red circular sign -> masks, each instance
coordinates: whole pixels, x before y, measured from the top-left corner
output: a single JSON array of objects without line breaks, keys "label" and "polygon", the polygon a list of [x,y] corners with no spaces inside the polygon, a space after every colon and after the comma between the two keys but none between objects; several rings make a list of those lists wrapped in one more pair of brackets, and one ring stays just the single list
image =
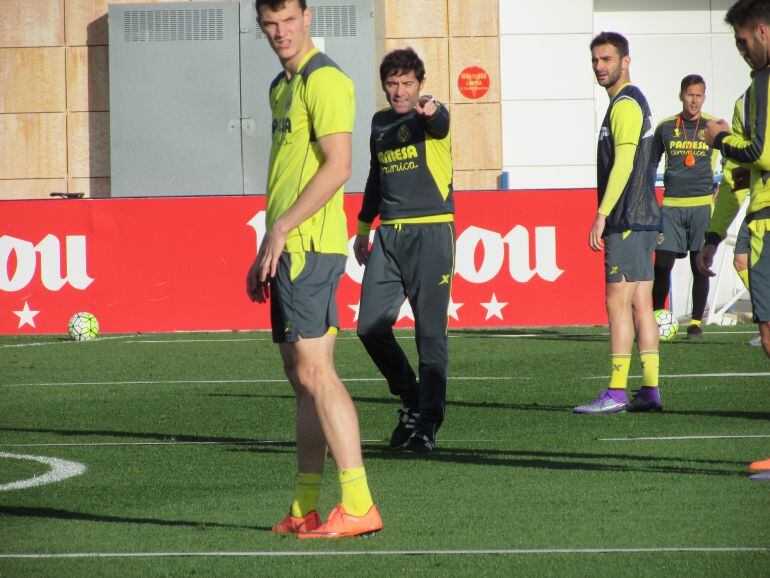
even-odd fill
[{"label": "red circular sign", "polygon": [[466,97],[470,99],[477,99],[482,97],[488,92],[490,85],[490,79],[489,75],[483,68],[476,66],[472,66],[464,69],[460,74],[458,78],[458,87],[461,93]]}]

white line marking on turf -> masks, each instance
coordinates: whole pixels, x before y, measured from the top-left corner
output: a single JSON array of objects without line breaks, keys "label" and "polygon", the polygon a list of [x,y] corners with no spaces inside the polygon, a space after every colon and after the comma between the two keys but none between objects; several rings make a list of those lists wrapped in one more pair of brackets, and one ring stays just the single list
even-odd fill
[{"label": "white line marking on turf", "polygon": [[74,558],[149,558],[172,557],[287,557],[346,556],[403,556],[407,555],[438,556],[491,555],[523,555],[584,554],[675,553],[747,553],[770,552],[770,547],[667,547],[645,548],[563,548],[517,549],[413,550],[325,551],[228,551],[190,552],[99,552],[47,553],[0,553],[0,558],[29,559]]},{"label": "white line marking on turf", "polygon": [[[739,372],[730,372],[728,373],[713,373],[691,374],[661,374],[659,378],[670,378],[674,379],[679,378],[699,378],[722,377],[770,377],[770,372],[747,372],[743,373]],[[595,376],[583,377],[579,379],[593,380],[607,379],[606,375],[602,376]],[[641,379],[642,375],[629,375],[628,379]]]},{"label": "white line marking on turf", "polygon": [[599,438],[599,441],[665,441],[688,440],[730,439],[735,439],[770,438],[770,434],[768,435],[712,435],[690,436],[670,436],[648,437],[614,438]]},{"label": "white line marking on turf", "polygon": [[[254,337],[210,339],[211,338],[189,339],[137,339],[135,335],[118,335],[116,336],[101,336],[96,340],[87,343],[95,343],[108,340],[124,340],[124,343],[133,344],[163,344],[186,343],[233,342],[255,342],[272,341],[271,337]],[[520,338],[566,338],[599,336],[604,337],[609,336],[608,332],[596,333],[577,333],[573,334],[563,333],[498,334],[491,333],[486,335],[482,332],[473,334],[450,333],[448,337],[462,339],[481,338],[486,339],[499,338],[503,339]],[[78,343],[73,341],[64,340],[58,341],[24,343],[16,344],[0,344],[0,349],[37,346],[69,344],[70,345]],[[755,335],[756,331],[748,330],[732,331],[708,330],[707,334],[724,335],[741,335],[748,334]],[[396,335],[396,339],[409,340],[415,339],[413,335]],[[343,336],[338,336],[337,340],[359,340],[356,336]]]},{"label": "white line marking on turf", "polygon": [[[285,377],[277,379],[256,379],[234,380],[163,380],[153,381],[149,380],[133,381],[110,381],[88,382],[63,382],[0,384],[0,387],[65,386],[100,385],[176,385],[181,384],[200,385],[223,384],[250,384],[273,383],[289,383]],[[507,376],[500,377],[468,376],[448,377],[448,380],[463,381],[509,381],[531,380],[531,377],[519,377]],[[386,380],[381,377],[367,377],[363,378],[341,378],[343,382],[380,382]]]},{"label": "white line marking on turf", "polygon": [[51,466],[51,470],[48,473],[28,479],[0,485],[0,491],[4,491],[29,488],[56,482],[72,477],[83,474],[86,470],[86,466],[80,463],[54,458],[42,456],[22,455],[10,453],[0,452],[0,458],[6,458],[30,460],[40,462]]},{"label": "white line marking on turf", "polygon": [[0,349],[7,348],[32,347],[36,346],[57,345],[77,345],[84,346],[84,344],[93,343],[97,343],[103,341],[122,339],[126,339],[126,336],[100,336],[97,340],[93,340],[77,342],[72,340],[63,339],[59,341],[37,342],[14,344],[4,344],[0,345]]}]

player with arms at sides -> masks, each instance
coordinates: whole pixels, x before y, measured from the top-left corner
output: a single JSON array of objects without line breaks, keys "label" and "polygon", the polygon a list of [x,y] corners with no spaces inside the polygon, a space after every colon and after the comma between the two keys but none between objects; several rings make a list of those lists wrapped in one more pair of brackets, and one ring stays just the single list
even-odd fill
[{"label": "player with arms at sides", "polygon": [[656,249],[654,270],[653,309],[664,309],[670,286],[671,274],[675,260],[690,254],[690,263],[693,276],[692,295],[692,319],[687,331],[687,338],[691,340],[701,339],[704,335],[701,326],[709,289],[709,277],[699,271],[696,261],[697,255],[703,245],[705,233],[711,216],[713,179],[718,153],[705,143],[705,121],[714,118],[701,111],[706,95],[706,84],[701,76],[692,73],[681,80],[679,97],[683,105],[681,112],[660,122],[655,131],[650,161],[656,171],[661,155],[665,154],[664,188],[665,192],[662,205],[663,241]]},{"label": "player with arms at sides", "polygon": [[[449,114],[445,106],[431,97],[419,95],[426,75],[423,62],[411,48],[392,51],[385,56],[380,67],[380,78],[389,107],[373,115],[370,140],[371,163],[359,220],[358,234],[354,243],[354,252],[359,264],[365,264],[358,324],[358,334],[371,358],[387,380],[391,393],[400,397],[403,405],[390,440],[390,448],[404,447],[405,451],[428,454],[435,449],[435,437],[444,417],[448,360],[448,310],[454,265],[455,237]],[[414,312],[419,367],[419,383],[406,356],[396,340],[392,328],[406,296]],[[369,243],[371,223],[378,214],[381,220],[370,252]]]},{"label": "player with arms at sides", "polygon": [[[749,200],[745,221],[749,230],[749,266],[748,270],[749,288],[755,320],[758,324],[763,350],[770,358],[770,177],[770,100],[768,96],[770,89],[770,0],[739,0],[726,12],[725,21],[732,26],[738,51],[754,72],[749,92],[749,115],[744,124],[745,135],[731,134],[729,125],[723,120],[707,122],[706,131],[707,142],[722,153],[723,157],[750,169]],[[716,230],[710,230],[706,237],[706,243],[699,257],[699,265],[704,272],[713,276],[711,268],[718,245],[722,238]],[[716,224],[732,221],[738,209],[730,198],[723,202],[720,196],[717,200],[712,221]],[[770,459],[750,464],[752,469],[765,470],[751,478],[770,482]]]},{"label": "player with arms at sides", "polygon": [[[295,392],[298,470],[294,500],[287,516],[272,531],[304,538],[338,538],[375,533],[383,526],[370,494],[362,458],[358,418],[350,396],[335,371],[334,348],[338,324],[335,296],[340,277],[344,273],[347,251],[346,219],[343,210],[343,186],[351,171],[351,137],[355,112],[353,83],[332,60],[314,47],[310,35],[311,13],[304,0],[256,0],[258,21],[284,69],[270,85],[269,101],[272,111],[272,143],[269,160],[267,194],[267,232],[247,276],[247,292],[251,299],[264,304],[269,298],[273,339],[278,344],[285,372]],[[342,501],[322,524],[316,510],[327,446],[337,467]]]},{"label": "player with arms at sides", "polygon": [[[592,66],[598,83],[607,90],[611,100],[600,130],[597,158],[598,211],[589,233],[589,246],[595,251],[605,250],[606,303],[610,330],[611,364],[612,369],[609,388],[596,399],[573,409],[576,414],[604,414],[630,410],[639,411],[662,410],[662,403],[658,388],[659,363],[658,348],[659,337],[652,307],[652,290],[654,275],[652,258],[661,227],[661,214],[655,194],[655,169],[650,163],[652,136],[651,112],[642,91],[630,83],[630,59],[627,39],[616,32],[602,32],[591,41]],[[626,389],[631,356],[635,336],[643,369],[643,386],[630,401]]]}]

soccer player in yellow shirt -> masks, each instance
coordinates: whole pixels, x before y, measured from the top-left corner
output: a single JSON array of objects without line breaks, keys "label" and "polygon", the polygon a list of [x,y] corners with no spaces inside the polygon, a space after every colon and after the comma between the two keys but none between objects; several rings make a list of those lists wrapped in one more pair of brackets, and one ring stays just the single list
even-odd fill
[{"label": "soccer player in yellow shirt", "polygon": [[[376,533],[383,525],[370,493],[362,459],[358,418],[350,396],[336,373],[333,355],[338,322],[335,296],[338,282],[344,272],[347,252],[347,233],[343,202],[343,185],[350,175],[354,104],[353,85],[332,60],[314,47],[310,35],[311,11],[304,0],[257,0],[258,21],[284,70],[271,83],[269,101],[272,111],[272,134],[267,187],[267,232],[247,277],[247,294],[260,304],[270,300],[273,340],[278,343],[286,374],[294,390],[296,401],[297,455],[298,468],[294,500],[287,516],[272,531],[304,538],[338,538]],[[316,510],[327,446],[338,469],[342,500],[323,524]]]}]

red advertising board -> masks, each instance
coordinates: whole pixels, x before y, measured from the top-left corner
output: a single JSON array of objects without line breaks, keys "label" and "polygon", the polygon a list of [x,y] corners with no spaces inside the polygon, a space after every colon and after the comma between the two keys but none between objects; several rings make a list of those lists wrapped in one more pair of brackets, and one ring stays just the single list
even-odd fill
[{"label": "red advertising board", "polygon": [[[264,230],[264,197],[209,197],[187,198],[0,201],[0,334],[65,333],[67,321],[74,312],[89,311],[98,318],[102,333],[209,330],[269,329],[269,306],[252,303],[245,294],[245,276]],[[456,270],[450,307],[450,327],[479,327],[601,324],[606,321],[603,296],[602,256],[589,251],[586,236],[595,213],[596,191],[584,190],[456,192],[457,218]],[[342,328],[355,328],[362,270],[351,256],[337,296]],[[351,243],[362,195],[345,196]],[[407,302],[402,309],[398,327],[412,326],[411,311]]]}]

